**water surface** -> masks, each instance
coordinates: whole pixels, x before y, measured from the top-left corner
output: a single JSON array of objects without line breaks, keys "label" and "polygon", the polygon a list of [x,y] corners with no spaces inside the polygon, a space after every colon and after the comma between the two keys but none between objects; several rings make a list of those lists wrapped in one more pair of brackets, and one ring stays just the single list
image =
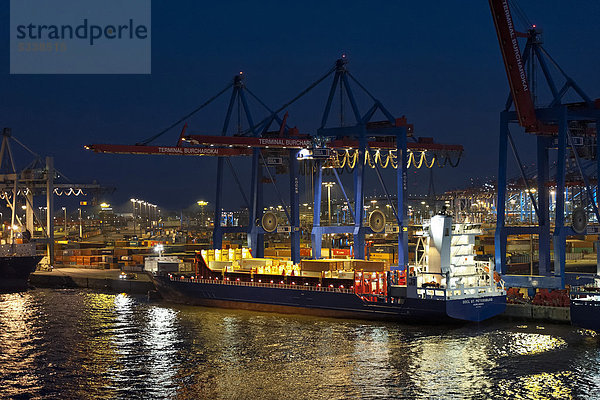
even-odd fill
[{"label": "water surface", "polygon": [[81,290],[56,290],[36,289],[23,294],[0,295],[0,395],[6,398],[127,399],[138,398],[209,399],[413,399],[485,399],[600,398],[600,348],[593,334],[564,325],[497,321],[456,327],[403,325],[391,323],[330,319],[182,306],[122,294],[114,295]]}]

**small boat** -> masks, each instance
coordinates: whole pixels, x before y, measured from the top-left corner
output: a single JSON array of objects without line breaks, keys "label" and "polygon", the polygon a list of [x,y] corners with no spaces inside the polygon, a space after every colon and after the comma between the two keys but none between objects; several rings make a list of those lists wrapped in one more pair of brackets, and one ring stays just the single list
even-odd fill
[{"label": "small boat", "polygon": [[506,293],[501,281],[495,278],[491,262],[476,261],[473,252],[475,236],[480,233],[479,226],[472,224],[457,224],[453,226],[451,217],[442,215],[433,217],[424,227],[420,241],[422,249],[415,264],[410,266],[408,276],[402,270],[364,270],[371,265],[360,260],[322,260],[324,265],[351,266],[355,268],[322,271],[306,270],[302,267],[283,265],[252,266],[273,261],[264,259],[243,259],[238,262],[205,260],[207,254],[197,253],[195,273],[191,274],[179,273],[177,263],[167,260],[148,261],[152,266],[148,272],[157,289],[164,299],[178,303],[215,307],[345,318],[378,319],[423,323],[443,323],[463,321],[479,322],[501,314],[506,309]]},{"label": "small boat", "polygon": [[593,284],[582,286],[573,286],[570,290],[570,312],[571,322],[573,326],[600,332],[600,279],[595,279],[595,283]]}]

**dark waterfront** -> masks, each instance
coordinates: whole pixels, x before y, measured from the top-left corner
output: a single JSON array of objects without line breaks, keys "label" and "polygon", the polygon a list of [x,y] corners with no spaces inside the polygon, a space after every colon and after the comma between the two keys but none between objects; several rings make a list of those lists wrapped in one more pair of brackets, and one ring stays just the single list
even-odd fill
[{"label": "dark waterfront", "polygon": [[460,398],[600,398],[600,349],[596,338],[568,326],[529,323],[513,324],[504,321],[458,327],[411,326],[388,323],[327,319],[179,306],[122,294],[117,295],[78,290],[34,290],[23,294],[0,295],[0,392],[3,398],[94,399],[123,398],[235,399]]}]

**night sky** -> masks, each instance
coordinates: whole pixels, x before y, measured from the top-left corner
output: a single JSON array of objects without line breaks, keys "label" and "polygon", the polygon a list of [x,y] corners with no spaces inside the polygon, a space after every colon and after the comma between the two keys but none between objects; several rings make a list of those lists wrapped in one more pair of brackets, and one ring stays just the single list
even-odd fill
[{"label": "night sky", "polygon": [[[0,126],[11,127],[15,136],[41,155],[54,155],[56,167],[73,180],[83,182],[95,181],[118,188],[107,200],[116,205],[136,196],[168,209],[186,208],[200,199],[213,201],[216,158],[201,157],[133,156],[95,154],[85,151],[82,145],[92,143],[134,144],[157,133],[222,89],[240,71],[244,71],[248,87],[274,109],[290,99],[328,70],[342,53],[348,54],[350,71],[396,116],[406,115],[415,126],[416,136],[433,136],[437,142],[463,144],[466,151],[459,167],[435,171],[437,191],[469,186],[471,177],[481,182],[496,175],[498,118],[509,91],[487,1],[397,1],[208,2],[192,1],[152,1],[152,75],[9,75],[8,42],[8,2],[3,2],[0,11],[1,44],[5,57],[0,66]],[[596,0],[559,1],[555,0],[523,0],[519,3],[531,21],[544,29],[545,47],[592,98],[600,97],[600,24],[600,3]],[[320,121],[330,80],[291,107],[289,123],[304,133],[314,133]],[[188,133],[219,134],[225,113],[227,95],[189,120]],[[410,173],[410,190],[415,193],[427,192],[428,172]],[[156,144],[175,145],[181,125],[159,139]],[[227,207],[236,208],[242,203],[235,190],[227,188]],[[244,177],[247,164],[236,162]],[[266,115],[256,109],[255,121]],[[373,183],[366,190],[370,195],[377,186]],[[522,134],[520,143],[533,143]]]}]

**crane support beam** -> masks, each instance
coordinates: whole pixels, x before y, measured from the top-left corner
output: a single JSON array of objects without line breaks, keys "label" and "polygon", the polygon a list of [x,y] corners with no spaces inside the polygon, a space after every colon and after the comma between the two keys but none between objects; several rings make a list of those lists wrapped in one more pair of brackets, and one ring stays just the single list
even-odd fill
[{"label": "crane support beam", "polygon": [[237,156],[252,155],[251,150],[243,149],[205,147],[191,147],[169,146],[156,146],[134,145],[93,144],[84,146],[87,149],[99,153],[130,154],[165,155],[207,156]]},{"label": "crane support beam", "polygon": [[188,135],[183,139],[194,145],[215,146],[228,146],[260,148],[307,148],[312,147],[313,142],[311,138],[304,139],[285,137],[257,137],[223,136],[197,135]]},{"label": "crane support beam", "polygon": [[[313,143],[312,138],[301,139],[297,138],[281,137],[232,137],[201,135],[189,135],[184,139],[194,145],[213,146],[225,146],[259,148],[313,148]],[[425,151],[431,150],[463,152],[463,145],[442,144],[425,141],[408,142],[406,147],[410,150]],[[327,147],[337,149],[345,149],[358,148],[359,144],[358,140],[345,138],[334,140],[326,144]],[[369,141],[367,145],[371,149],[396,149],[396,143],[394,139],[389,141]],[[185,149],[195,149],[192,146]]]}]

